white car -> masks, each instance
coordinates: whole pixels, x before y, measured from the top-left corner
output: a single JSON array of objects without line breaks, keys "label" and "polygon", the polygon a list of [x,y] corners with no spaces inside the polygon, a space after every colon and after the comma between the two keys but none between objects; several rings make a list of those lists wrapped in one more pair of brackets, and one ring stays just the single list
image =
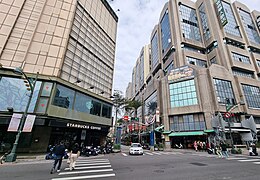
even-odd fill
[{"label": "white car", "polygon": [[132,143],[129,150],[129,154],[132,155],[136,154],[143,155],[143,149],[140,143]]}]

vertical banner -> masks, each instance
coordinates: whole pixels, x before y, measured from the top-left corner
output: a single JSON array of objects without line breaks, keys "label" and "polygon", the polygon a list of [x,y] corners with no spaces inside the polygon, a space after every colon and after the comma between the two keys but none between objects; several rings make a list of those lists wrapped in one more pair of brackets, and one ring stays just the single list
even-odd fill
[{"label": "vertical banner", "polygon": [[117,127],[116,136],[116,144],[121,144],[121,135],[122,127]]},{"label": "vertical banner", "polygon": [[14,113],[12,116],[9,126],[7,131],[15,132],[18,131],[19,126],[22,116],[22,114],[20,114]]},{"label": "vertical banner", "polygon": [[151,131],[150,136],[150,146],[154,146],[154,131]]},{"label": "vertical banner", "polygon": [[82,130],[81,135],[81,140],[85,140],[86,138],[86,130]]},{"label": "vertical banner", "polygon": [[27,115],[26,119],[22,132],[31,132],[35,121],[36,116],[34,115]]}]

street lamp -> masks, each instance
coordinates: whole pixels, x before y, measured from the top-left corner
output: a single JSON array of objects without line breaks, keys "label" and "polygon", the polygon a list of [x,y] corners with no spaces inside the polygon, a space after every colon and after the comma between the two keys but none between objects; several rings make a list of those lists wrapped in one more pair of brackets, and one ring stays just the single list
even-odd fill
[{"label": "street lamp", "polygon": [[[229,116],[231,111],[240,105],[244,105],[246,104],[242,101],[239,102],[241,103],[235,104],[231,104],[229,98],[226,98],[226,111],[228,114],[228,116]],[[230,138],[231,144],[231,148],[232,148],[231,152],[235,151],[234,150],[234,143],[232,135],[230,121],[230,117],[227,117],[226,117],[228,124]]]},{"label": "street lamp", "polygon": [[26,80],[26,81],[24,82],[29,83],[25,85],[29,88],[26,89],[31,92],[30,93],[28,101],[24,112],[22,116],[21,121],[19,126],[17,135],[10,154],[8,154],[6,158],[6,162],[12,162],[16,161],[16,151],[18,144],[20,136],[22,132],[23,126],[24,126],[27,115],[27,114],[30,104],[33,94],[36,83],[39,73],[38,71],[34,80],[30,80],[27,76],[22,70],[21,68],[15,68],[14,71],[15,74],[23,75]]}]

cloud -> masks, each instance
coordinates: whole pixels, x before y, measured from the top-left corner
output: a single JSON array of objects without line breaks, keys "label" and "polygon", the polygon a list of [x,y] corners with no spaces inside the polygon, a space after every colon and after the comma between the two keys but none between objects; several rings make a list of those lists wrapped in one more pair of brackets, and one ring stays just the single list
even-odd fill
[{"label": "cloud", "polygon": [[[161,11],[163,7],[168,0],[114,0],[109,2],[113,9],[120,9],[120,11],[116,12],[119,18],[117,39],[116,56],[115,66],[114,77],[113,89],[120,90],[125,92],[127,86],[130,81],[132,81],[132,70],[135,65],[137,59],[143,46],[149,44],[150,38],[151,33],[155,25],[158,24]],[[259,9],[260,0],[240,0],[240,2],[245,4],[252,10],[254,10],[256,6]]]}]

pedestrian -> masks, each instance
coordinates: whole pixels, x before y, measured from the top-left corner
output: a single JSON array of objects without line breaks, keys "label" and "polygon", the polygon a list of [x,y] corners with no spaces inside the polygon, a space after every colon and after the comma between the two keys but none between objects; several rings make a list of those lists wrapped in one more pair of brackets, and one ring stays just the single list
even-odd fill
[{"label": "pedestrian", "polygon": [[216,150],[216,154],[217,154],[219,158],[223,158],[223,157],[220,146],[218,145],[215,146]]},{"label": "pedestrian", "polygon": [[195,151],[197,152],[198,148],[198,146],[197,141],[193,141],[195,142],[193,143]]},{"label": "pedestrian", "polygon": [[62,140],[59,145],[55,146],[53,150],[54,158],[54,163],[50,173],[53,174],[55,170],[57,164],[58,164],[57,171],[58,172],[60,172],[60,168],[61,166],[63,157],[65,153],[65,148],[64,143]]},{"label": "pedestrian", "polygon": [[69,168],[70,166],[70,171],[75,169],[75,167],[76,161],[80,154],[80,148],[78,143],[75,143],[72,147],[70,153],[70,157],[69,155],[70,159],[70,163]]},{"label": "pedestrian", "polygon": [[222,141],[220,145],[221,147],[221,151],[223,155],[224,156],[226,157],[224,158],[228,158],[229,156],[227,150],[227,145],[223,142]]}]

